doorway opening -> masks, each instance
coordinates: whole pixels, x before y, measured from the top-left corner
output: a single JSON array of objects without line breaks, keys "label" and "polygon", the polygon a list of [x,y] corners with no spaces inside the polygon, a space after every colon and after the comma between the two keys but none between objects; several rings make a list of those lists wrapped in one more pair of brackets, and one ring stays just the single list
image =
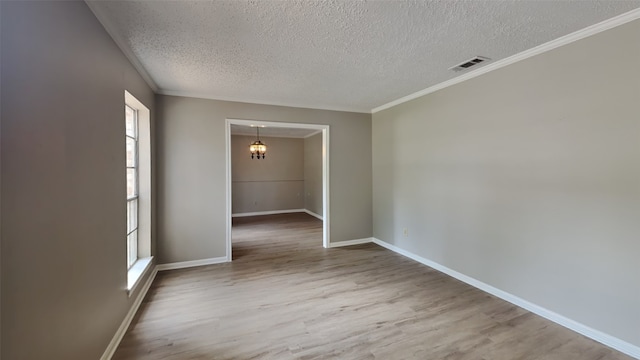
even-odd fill
[{"label": "doorway opening", "polygon": [[[225,128],[226,150],[226,253],[227,261],[231,261],[233,244],[232,237],[232,217],[234,216],[233,179],[232,163],[233,163],[232,151],[233,146],[232,135],[246,135],[255,138],[258,127],[262,136],[267,135],[264,140],[267,146],[266,157],[270,156],[268,140],[270,136],[279,136],[293,138],[301,138],[321,135],[321,166],[322,194],[320,200],[322,204],[321,214],[310,212],[304,207],[298,209],[322,220],[322,245],[326,248],[330,248],[329,178],[329,125],[292,123],[237,119],[227,119]],[[271,211],[248,212],[244,209],[244,215],[266,215]],[[246,156],[250,159],[249,143],[246,143]],[[235,202],[237,207],[241,202],[236,197]],[[305,198],[309,194],[305,191],[301,194]],[[254,159],[255,165],[263,159]],[[273,211],[273,213],[283,213],[280,211]],[[257,202],[248,205],[258,205]],[[290,184],[294,187],[300,185]]]}]

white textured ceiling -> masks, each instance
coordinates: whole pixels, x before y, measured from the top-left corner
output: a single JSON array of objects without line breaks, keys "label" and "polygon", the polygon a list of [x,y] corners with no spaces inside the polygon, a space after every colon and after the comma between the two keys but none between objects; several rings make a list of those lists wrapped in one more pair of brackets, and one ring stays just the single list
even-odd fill
[{"label": "white textured ceiling", "polygon": [[490,57],[494,62],[639,7],[640,1],[584,0],[542,1],[517,0],[466,1],[258,1],[104,1],[87,1],[105,27],[138,67],[142,67],[156,85],[159,93],[239,101],[364,112],[460,75],[447,69],[477,55]]}]

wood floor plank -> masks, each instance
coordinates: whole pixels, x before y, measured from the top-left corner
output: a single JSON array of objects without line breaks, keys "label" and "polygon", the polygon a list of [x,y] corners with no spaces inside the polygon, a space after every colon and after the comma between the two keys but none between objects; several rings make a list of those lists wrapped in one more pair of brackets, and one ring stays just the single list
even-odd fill
[{"label": "wood floor plank", "polygon": [[233,219],[233,263],[160,272],[114,356],[115,360],[184,359],[384,359],[511,360],[515,359],[558,360],[627,360],[631,358],[538,316],[411,260],[373,244],[327,249],[322,248],[322,222],[306,214],[288,214]]}]

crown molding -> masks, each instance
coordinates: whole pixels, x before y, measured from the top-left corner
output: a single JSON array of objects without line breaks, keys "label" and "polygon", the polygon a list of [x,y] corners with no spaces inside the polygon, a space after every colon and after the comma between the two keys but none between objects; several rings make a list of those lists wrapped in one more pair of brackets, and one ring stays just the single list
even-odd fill
[{"label": "crown molding", "polygon": [[286,102],[270,101],[266,100],[256,99],[216,96],[207,95],[207,94],[182,91],[166,90],[161,89],[155,93],[162,95],[187,97],[211,100],[235,102],[252,104],[263,105],[279,106],[319,110],[323,110],[344,112],[363,113],[370,114],[371,112],[369,109],[352,107],[342,107],[307,104],[304,105]]},{"label": "crown molding", "polygon": [[444,82],[435,85],[377,107],[371,110],[372,114],[395,106],[423,96],[479,76],[526,59],[574,42],[599,33],[627,23],[636,20],[640,18],[640,8],[638,8],[561,37],[543,44],[489,64]]},{"label": "crown molding", "polygon": [[146,70],[142,64],[132,51],[125,40],[118,34],[110,30],[117,28],[109,21],[109,17],[105,15],[101,9],[93,4],[97,0],[86,0],[85,2],[101,24],[105,30],[130,62],[138,72],[143,79],[154,92],[157,93],[159,89],[156,83]]}]

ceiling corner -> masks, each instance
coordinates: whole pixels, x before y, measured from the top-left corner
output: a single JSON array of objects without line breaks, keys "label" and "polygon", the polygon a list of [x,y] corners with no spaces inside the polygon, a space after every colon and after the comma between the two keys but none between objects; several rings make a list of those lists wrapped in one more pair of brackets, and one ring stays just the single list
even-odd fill
[{"label": "ceiling corner", "polygon": [[116,29],[110,22],[109,17],[102,13],[102,11],[100,7],[93,5],[99,0],[85,0],[85,2],[101,24],[105,30],[138,72],[143,79],[154,92],[155,93],[159,93],[159,87],[150,75],[137,57],[136,57],[131,49],[123,39],[111,29]]}]

